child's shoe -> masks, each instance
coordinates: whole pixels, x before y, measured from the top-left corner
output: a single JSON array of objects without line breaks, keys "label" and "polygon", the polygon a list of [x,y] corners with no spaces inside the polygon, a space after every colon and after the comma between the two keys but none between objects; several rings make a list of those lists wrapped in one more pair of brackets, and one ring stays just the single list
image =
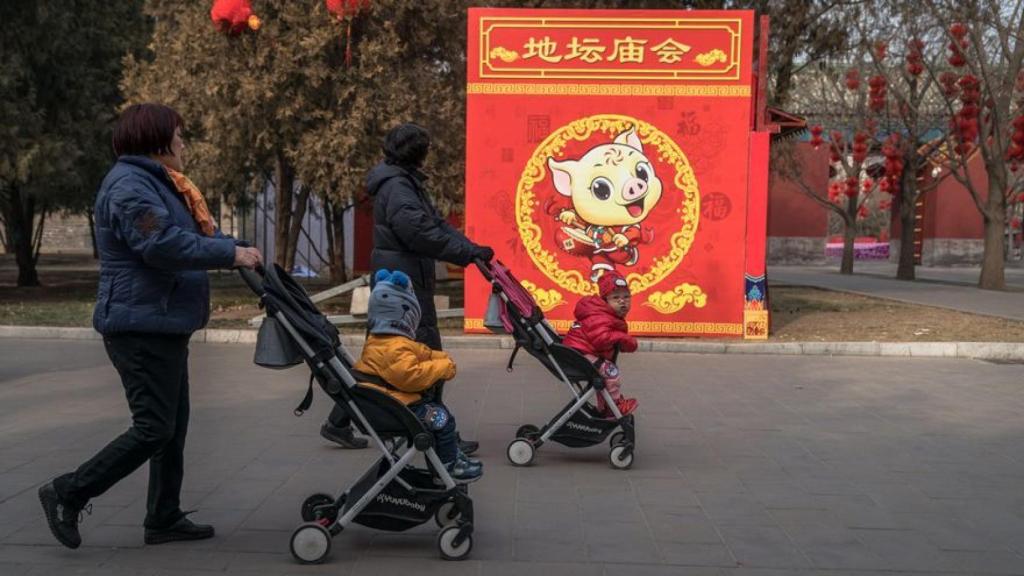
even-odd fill
[{"label": "child's shoe", "polygon": [[453,462],[446,465],[448,471],[452,478],[458,483],[469,483],[478,480],[482,475],[482,464],[478,463],[475,464],[464,458],[458,458]]},{"label": "child's shoe", "polygon": [[616,403],[620,413],[624,416],[631,414],[636,409],[638,405],[638,401],[633,398],[628,398],[622,397],[617,400]]},{"label": "child's shoe", "polygon": [[[616,406],[623,417],[627,416],[637,408],[639,402],[635,399],[622,397],[616,400]],[[607,419],[614,420],[616,417],[610,408],[606,406],[602,414]]]},{"label": "child's shoe", "polygon": [[477,464],[482,465],[482,462],[478,459],[470,456],[466,453],[460,450],[458,454],[457,458],[460,459],[466,460],[472,464],[477,465]]}]

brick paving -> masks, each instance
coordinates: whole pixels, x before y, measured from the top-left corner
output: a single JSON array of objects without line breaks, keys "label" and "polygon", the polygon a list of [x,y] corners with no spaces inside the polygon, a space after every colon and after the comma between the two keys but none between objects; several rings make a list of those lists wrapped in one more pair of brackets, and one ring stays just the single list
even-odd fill
[{"label": "brick paving", "polygon": [[197,344],[192,347],[192,411],[183,504],[217,527],[216,539],[146,548],[142,541],[146,472],[142,469],[96,501],[83,526],[84,547],[74,552],[57,546],[45,526],[34,492],[41,482],[78,464],[129,424],[120,387],[98,341],[0,341],[0,575],[58,575],[314,574],[575,575],[727,575],[1024,574],[1024,370],[1018,365],[949,359],[694,355],[645,353],[622,358],[626,390],[639,398],[637,459],[632,471],[614,471],[608,466],[606,447],[577,450],[545,445],[530,468],[513,468],[504,458],[505,447],[520,423],[541,423],[565,401],[565,392],[533,361],[522,356],[514,373],[505,373],[506,351],[455,350],[460,374],[447,396],[466,436],[481,439],[486,477],[471,488],[478,518],[472,560],[453,564],[437,559],[432,525],[393,535],[356,527],[336,538],[329,563],[311,567],[294,564],[286,548],[303,497],[315,491],[337,491],[350,484],[368,465],[373,453],[335,450],[316,433],[329,407],[321,395],[306,418],[291,416],[309,375],[305,368],[271,372],[251,365],[252,346]]}]

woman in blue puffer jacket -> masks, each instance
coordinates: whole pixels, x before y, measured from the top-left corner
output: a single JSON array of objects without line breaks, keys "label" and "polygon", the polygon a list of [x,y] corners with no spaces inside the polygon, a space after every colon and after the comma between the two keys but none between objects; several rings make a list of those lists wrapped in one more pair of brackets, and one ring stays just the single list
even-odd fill
[{"label": "woman in blue puffer jacket", "polygon": [[92,325],[103,337],[105,348],[122,381],[132,416],[132,426],[72,473],[62,475],[38,490],[50,529],[59,542],[73,549],[82,544],[77,523],[89,500],[101,494],[149,460],[150,467],[144,540],[148,544],[213,537],[213,526],[193,524],[180,508],[184,447],[189,418],[188,345],[192,333],[206,325],[209,317],[209,284],[206,270],[239,266],[253,268],[261,262],[260,252],[218,232],[200,191],[182,172],[184,144],[180,135],[184,120],[171,108],[157,104],[138,104],[125,109],[114,130],[113,148],[119,158],[102,183],[95,205],[96,239],[100,255],[100,280]]}]

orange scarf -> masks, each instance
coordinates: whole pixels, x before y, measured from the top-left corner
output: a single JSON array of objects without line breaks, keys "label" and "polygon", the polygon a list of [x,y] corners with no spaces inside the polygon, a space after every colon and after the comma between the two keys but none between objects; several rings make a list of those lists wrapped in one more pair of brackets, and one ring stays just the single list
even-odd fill
[{"label": "orange scarf", "polygon": [[189,178],[183,174],[165,166],[167,172],[177,190],[182,196],[189,211],[195,220],[203,234],[207,236],[213,236],[215,232],[215,224],[206,202],[201,192]]}]

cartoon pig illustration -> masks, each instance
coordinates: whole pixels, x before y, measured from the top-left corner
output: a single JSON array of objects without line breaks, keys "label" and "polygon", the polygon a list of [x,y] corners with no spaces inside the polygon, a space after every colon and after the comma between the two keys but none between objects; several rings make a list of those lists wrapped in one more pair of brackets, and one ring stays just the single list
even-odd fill
[{"label": "cartoon pig illustration", "polygon": [[596,281],[604,272],[615,270],[616,265],[633,266],[639,259],[639,243],[651,241],[652,231],[643,229],[642,224],[662,197],[662,185],[645,153],[634,126],[614,138],[612,142],[595,146],[578,159],[558,161],[551,157],[546,160],[558,193],[571,199],[572,207],[560,211],[556,218],[564,225],[556,237],[562,249],[571,254],[588,257],[591,262],[591,280]]}]

